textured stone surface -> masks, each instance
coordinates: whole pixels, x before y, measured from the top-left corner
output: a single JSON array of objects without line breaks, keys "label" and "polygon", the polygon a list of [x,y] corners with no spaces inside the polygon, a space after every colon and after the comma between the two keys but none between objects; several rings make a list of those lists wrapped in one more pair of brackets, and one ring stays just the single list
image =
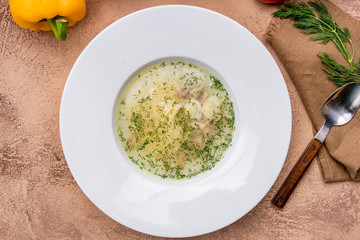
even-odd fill
[{"label": "textured stone surface", "polygon": [[[77,57],[92,38],[112,22],[130,13],[151,6],[174,3],[202,6],[219,12],[242,24],[258,37],[269,49],[273,53],[269,44],[265,42],[265,32],[275,6],[264,5],[255,0],[217,0],[179,1],[151,0],[147,1],[133,0],[115,1],[117,0],[88,1],[86,18],[69,30],[68,41],[58,42],[50,32],[33,32],[19,28],[12,20],[7,0],[0,0],[0,187],[0,239],[157,239],[127,228],[109,218],[91,203],[76,184],[69,170],[61,148],[59,134],[58,115],[62,91],[69,72]],[[287,82],[291,100],[293,117],[293,130],[289,152],[281,174],[273,187],[260,203],[248,214],[230,226],[210,234],[198,237],[200,239],[360,239],[360,190],[359,183],[348,182],[328,184],[323,183],[317,164],[311,166],[284,209],[279,210],[271,206],[270,200],[312,136],[312,127],[298,95],[280,62],[279,64]],[[333,0],[334,3],[356,18],[360,20],[360,2],[356,0]],[[355,46],[359,52],[360,46]]]}]

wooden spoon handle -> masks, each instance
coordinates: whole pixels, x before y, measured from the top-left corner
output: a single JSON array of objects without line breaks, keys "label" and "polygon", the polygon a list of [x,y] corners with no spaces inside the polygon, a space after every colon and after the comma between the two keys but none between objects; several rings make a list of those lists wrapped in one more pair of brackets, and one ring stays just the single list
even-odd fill
[{"label": "wooden spoon handle", "polygon": [[284,182],[272,200],[272,203],[279,208],[283,208],[293,191],[304,174],[315,156],[323,144],[318,139],[314,138],[310,142],[300,157],[295,166],[294,166]]}]

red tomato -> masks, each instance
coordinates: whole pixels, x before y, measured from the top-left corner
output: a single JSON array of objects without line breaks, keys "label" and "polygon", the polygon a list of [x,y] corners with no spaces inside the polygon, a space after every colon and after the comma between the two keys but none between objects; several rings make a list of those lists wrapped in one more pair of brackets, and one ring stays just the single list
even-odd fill
[{"label": "red tomato", "polygon": [[285,0],[260,0],[261,2],[271,4],[279,4],[283,2]]}]

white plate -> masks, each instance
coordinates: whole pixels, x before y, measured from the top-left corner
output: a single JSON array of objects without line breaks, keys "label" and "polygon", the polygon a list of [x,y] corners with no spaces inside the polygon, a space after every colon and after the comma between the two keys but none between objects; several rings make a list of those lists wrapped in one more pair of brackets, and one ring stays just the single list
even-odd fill
[{"label": "white plate", "polygon": [[[168,237],[185,237],[203,234],[225,227],[248,213],[266,194],[276,179],[283,165],[288,149],[291,132],[291,110],[287,89],[278,67],[266,48],[246,29],[234,21],[220,14],[206,9],[189,6],[170,5],[146,9],[129,15],[117,21],[100,33],[85,49],[76,62],[70,74],[64,90],[60,113],[60,128],[62,145],[70,170],[82,190],[94,204],[110,217],[122,224],[138,231],[153,235]],[[227,89],[235,105],[236,127],[232,147],[228,150],[226,155],[211,171],[189,180],[173,181],[154,177],[140,170],[126,156],[117,137],[115,127],[115,112],[121,92],[128,81],[145,67],[166,60],[180,60],[194,63],[207,69],[219,78]]]}]

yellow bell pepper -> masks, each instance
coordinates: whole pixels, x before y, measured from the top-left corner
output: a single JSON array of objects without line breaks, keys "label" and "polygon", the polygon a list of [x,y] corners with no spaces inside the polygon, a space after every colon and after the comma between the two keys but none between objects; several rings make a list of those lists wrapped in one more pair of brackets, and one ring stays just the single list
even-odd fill
[{"label": "yellow bell pepper", "polygon": [[72,26],[79,21],[85,16],[86,8],[85,0],[9,0],[11,14],[16,24],[23,28],[33,30],[53,31],[57,39],[61,40],[65,40],[67,35],[67,27]]}]

